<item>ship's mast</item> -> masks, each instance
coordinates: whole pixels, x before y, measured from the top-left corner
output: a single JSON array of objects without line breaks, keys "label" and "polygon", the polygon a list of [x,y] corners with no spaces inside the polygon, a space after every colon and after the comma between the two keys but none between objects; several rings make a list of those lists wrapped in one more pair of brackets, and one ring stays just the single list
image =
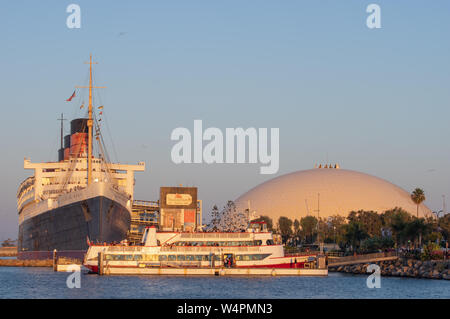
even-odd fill
[{"label": "ship's mast", "polygon": [[[93,88],[106,88],[104,87],[94,87],[93,85],[92,70],[92,65],[94,64],[98,64],[97,62],[93,62],[92,59],[92,54],[90,54],[90,61],[85,63],[90,65],[90,69],[89,71],[90,77],[89,84],[88,89],[89,87],[89,96],[88,115],[88,119],[87,123],[88,129],[88,163],[87,167],[88,175],[88,184],[89,186],[92,182],[92,130],[93,126],[92,107],[93,109],[92,100],[92,92]],[[85,87],[78,87],[81,88],[87,88]]]},{"label": "ship's mast", "polygon": [[88,128],[88,184],[89,186],[92,182],[92,129],[93,125],[92,112],[92,87],[93,89],[92,82],[92,55],[91,53],[89,62],[90,68],[90,72],[89,70],[90,75],[89,88],[89,97],[88,116],[88,120],[87,124]]}]

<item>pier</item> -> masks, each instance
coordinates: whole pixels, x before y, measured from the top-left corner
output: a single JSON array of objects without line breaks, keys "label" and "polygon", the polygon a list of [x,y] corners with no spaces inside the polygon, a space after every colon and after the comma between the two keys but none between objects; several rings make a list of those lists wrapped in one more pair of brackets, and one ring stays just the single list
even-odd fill
[{"label": "pier", "polygon": [[328,269],[307,269],[303,268],[299,269],[291,268],[157,268],[159,267],[151,268],[129,267],[125,268],[111,267],[105,266],[100,274],[101,275],[161,275],[168,276],[172,275],[187,276],[328,276]]},{"label": "pier", "polygon": [[17,255],[17,247],[1,247],[0,250],[0,257],[16,257]]},{"label": "pier", "polygon": [[52,267],[53,260],[28,260],[8,259],[0,259],[0,267]]},{"label": "pier", "polygon": [[385,261],[397,260],[398,258],[397,253],[393,252],[377,253],[360,255],[335,258],[329,261],[328,266],[331,267],[344,266],[348,265],[372,263],[380,262]]}]

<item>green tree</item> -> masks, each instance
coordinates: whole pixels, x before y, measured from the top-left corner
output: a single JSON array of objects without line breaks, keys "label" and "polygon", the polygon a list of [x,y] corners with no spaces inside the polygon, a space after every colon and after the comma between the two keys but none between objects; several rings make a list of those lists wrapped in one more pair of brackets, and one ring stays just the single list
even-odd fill
[{"label": "green tree", "polygon": [[439,218],[438,223],[439,230],[442,234],[445,240],[450,241],[450,214],[446,214],[448,215],[442,216],[443,217]]},{"label": "green tree", "polygon": [[268,216],[263,215],[258,218],[252,221],[261,222],[265,222],[269,231],[273,231],[273,220]]},{"label": "green tree", "polygon": [[374,252],[378,250],[381,250],[393,247],[395,243],[391,237],[379,237],[375,236],[365,239],[361,244],[362,248],[367,252]]},{"label": "green tree", "polygon": [[427,235],[431,233],[432,231],[432,225],[428,223],[426,223],[424,218],[415,218],[405,224],[405,228],[404,230],[405,236],[407,239],[415,241],[417,237],[418,239],[419,248],[422,244],[422,237]]},{"label": "green tree", "polygon": [[300,219],[300,224],[303,232],[305,236],[305,240],[308,244],[313,242],[314,234],[316,233],[318,221],[316,217],[312,216],[305,216]]},{"label": "green tree", "polygon": [[209,231],[216,232],[219,230],[219,226],[221,218],[221,215],[217,206],[218,205],[214,205],[211,212],[211,220],[207,227]]},{"label": "green tree", "polygon": [[284,216],[280,216],[282,217],[279,217],[278,224],[279,230],[283,240],[283,242],[285,242],[293,235],[292,228],[293,223],[292,220]]},{"label": "green tree", "polygon": [[363,229],[362,225],[358,222],[350,221],[345,227],[345,237],[347,241],[352,247],[353,251],[357,251],[356,250],[360,245],[362,240],[366,239],[368,236],[367,232]]},{"label": "green tree", "polygon": [[351,223],[351,221],[360,223],[366,233],[371,237],[376,236],[380,237],[383,223],[381,215],[374,211],[368,211],[360,210],[358,211],[354,211],[350,212],[347,218]]},{"label": "green tree", "polygon": [[417,205],[417,219],[419,216],[419,207],[422,202],[426,200],[425,194],[423,190],[419,188],[416,188],[411,194],[411,198],[413,202]]},{"label": "green tree", "polygon": [[406,225],[411,221],[412,217],[409,213],[401,208],[397,207],[390,210],[385,211],[382,215],[382,223],[384,228],[390,231],[395,241],[396,246],[402,243],[407,238],[405,231]]},{"label": "green tree", "polygon": [[294,232],[295,236],[298,236],[300,231],[300,223],[298,219],[295,219],[293,224],[294,226]]},{"label": "green tree", "polygon": [[[345,240],[343,235],[344,233],[344,227],[346,223],[346,218],[340,215],[333,215],[335,216],[330,216],[328,219],[328,225],[329,229],[328,236],[329,238],[327,242],[331,242],[340,244],[340,246],[345,244]],[[329,240],[332,239],[331,241]]]}]

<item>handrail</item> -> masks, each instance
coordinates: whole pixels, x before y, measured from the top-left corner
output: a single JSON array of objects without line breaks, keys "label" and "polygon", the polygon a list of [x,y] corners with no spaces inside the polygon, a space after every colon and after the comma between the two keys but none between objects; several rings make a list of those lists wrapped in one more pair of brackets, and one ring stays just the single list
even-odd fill
[{"label": "handrail", "polygon": [[[226,249],[225,247],[221,246],[162,246],[161,248],[161,252],[210,252],[215,251],[217,252]],[[233,251],[244,252],[255,252],[259,251],[259,246],[233,246],[232,249]]]},{"label": "handrail", "polygon": [[137,200],[133,200],[133,205],[138,206],[155,207],[159,207],[159,206],[158,202],[153,201]]},{"label": "handrail", "polygon": [[352,256],[349,256],[337,258],[333,261],[333,263],[337,263],[362,260],[371,259],[381,258],[390,257],[394,257],[398,254],[394,251],[390,251],[392,252],[387,252],[375,253]]}]

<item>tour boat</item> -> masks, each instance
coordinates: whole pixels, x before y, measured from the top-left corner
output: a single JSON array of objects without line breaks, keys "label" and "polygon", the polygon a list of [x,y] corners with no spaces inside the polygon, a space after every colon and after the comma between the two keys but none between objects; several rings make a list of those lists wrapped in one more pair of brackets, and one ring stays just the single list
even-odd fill
[{"label": "tour boat", "polygon": [[274,237],[272,233],[268,231],[266,223],[262,222],[250,222],[249,226],[245,232],[159,232],[154,226],[146,228],[143,237],[141,246],[128,246],[123,243],[118,245],[104,244],[90,244],[84,260],[84,266],[94,273],[98,273],[99,257],[102,258],[103,265],[112,268],[118,267],[123,268],[164,267],[187,268],[195,267],[202,268],[230,267],[237,268],[305,268],[312,267],[316,260],[316,254],[309,253],[301,255],[285,255],[283,246]]}]

